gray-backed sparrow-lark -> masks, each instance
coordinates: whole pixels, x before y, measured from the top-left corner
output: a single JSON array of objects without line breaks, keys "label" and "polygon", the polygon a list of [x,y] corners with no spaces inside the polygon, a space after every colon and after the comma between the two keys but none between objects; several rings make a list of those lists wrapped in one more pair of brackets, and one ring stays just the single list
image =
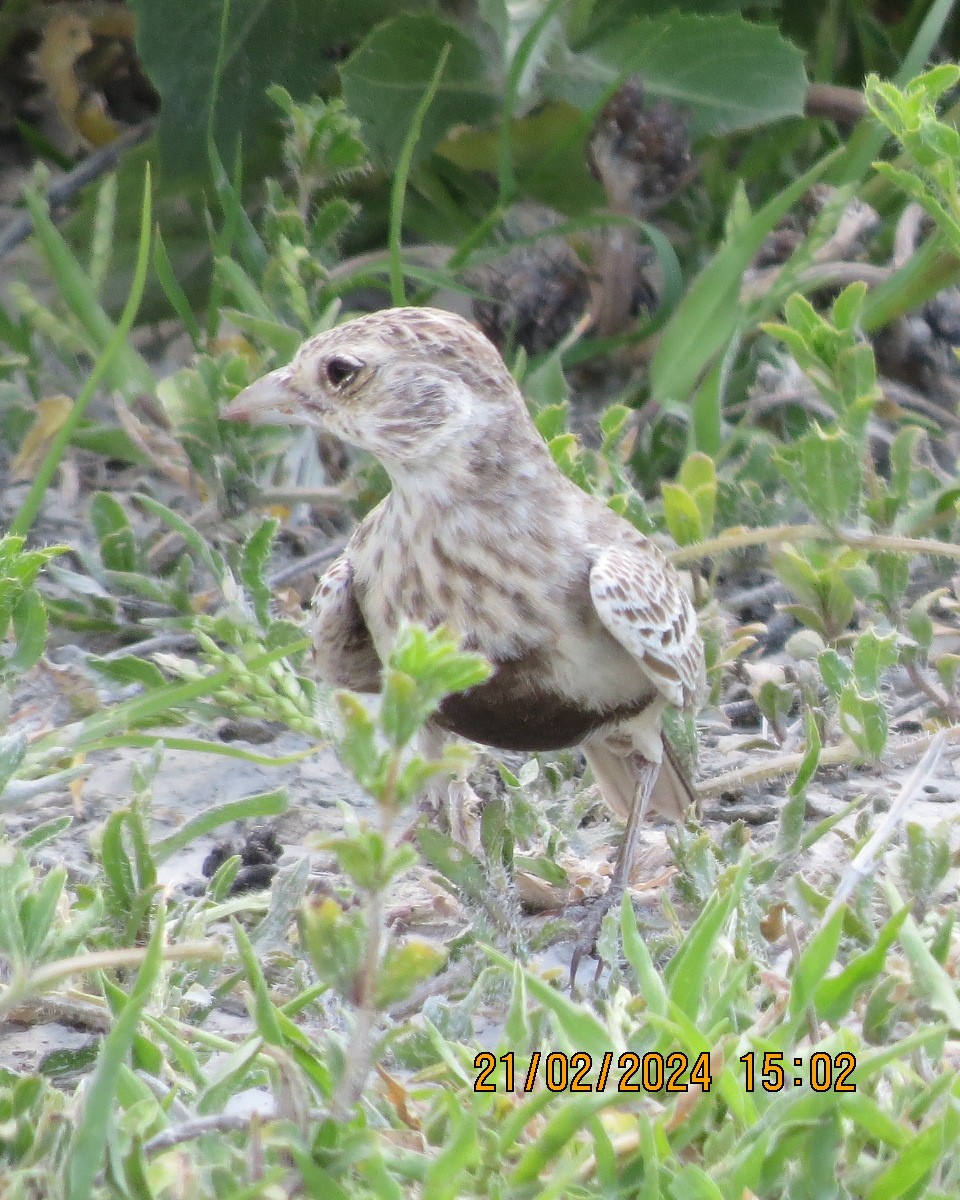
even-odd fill
[{"label": "gray-backed sparrow-lark", "polygon": [[624,894],[643,821],[648,809],[681,821],[694,795],[661,732],[665,707],[695,708],[704,686],[703,650],[694,609],[674,569],[652,541],[560,473],[529,415],[521,393],[493,345],[470,322],[443,311],[403,307],[362,316],[306,341],[291,362],[245,389],[221,414],[231,419],[322,428],[376,456],[390,476],[392,491],[360,524],[343,553],[322,576],[314,598],[313,629],[320,673],[330,683],[362,692],[378,691],[381,665],[404,621],[446,626],[494,666],[488,681],[446,700],[434,719],[434,733],[442,731],[506,750],[541,752],[580,744],[606,802],[628,822],[610,886],[579,939],[571,967],[573,979],[582,954],[591,950],[603,913]]}]

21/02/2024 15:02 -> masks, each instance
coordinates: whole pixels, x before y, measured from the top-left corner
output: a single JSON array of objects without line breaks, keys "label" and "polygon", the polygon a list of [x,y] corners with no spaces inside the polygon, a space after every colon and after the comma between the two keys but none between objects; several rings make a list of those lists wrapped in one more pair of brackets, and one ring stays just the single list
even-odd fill
[{"label": "21/02/2024 15:02", "polygon": [[[615,1052],[607,1051],[602,1055],[595,1081],[589,1079],[593,1066],[593,1056],[583,1051],[570,1053],[534,1051],[520,1083],[520,1091],[532,1092],[539,1077],[549,1091],[602,1092],[611,1087],[620,1092],[686,1092],[693,1086],[709,1092],[713,1081],[710,1052],[701,1050],[692,1063],[687,1053],[676,1051],[664,1055],[658,1052],[637,1053],[632,1051],[621,1052],[615,1064],[620,1076],[611,1079]],[[803,1074],[786,1074],[783,1052],[765,1052],[758,1063],[758,1057],[752,1050],[739,1058],[744,1067],[744,1087],[747,1092],[754,1092],[758,1084],[766,1092],[778,1092],[789,1086],[800,1087],[807,1083],[814,1092],[856,1092],[856,1085],[850,1077],[856,1066],[856,1057],[847,1051],[831,1055],[824,1052],[813,1052],[806,1061],[797,1055],[791,1064]],[[478,1072],[473,1089],[479,1092],[495,1092],[500,1090],[493,1078],[499,1060],[503,1067],[503,1092],[513,1092],[518,1081],[517,1066],[513,1051],[498,1057],[489,1052],[480,1052],[475,1056],[474,1067]]]}]

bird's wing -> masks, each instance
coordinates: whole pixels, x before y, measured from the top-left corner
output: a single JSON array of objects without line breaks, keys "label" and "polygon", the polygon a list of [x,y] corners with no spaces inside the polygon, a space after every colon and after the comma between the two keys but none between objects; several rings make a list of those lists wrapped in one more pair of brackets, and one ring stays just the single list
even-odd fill
[{"label": "bird's wing", "polygon": [[359,692],[374,692],[380,689],[381,664],[354,592],[352,566],[345,555],[333,562],[321,578],[313,598],[309,629],[313,638],[318,669],[321,676],[327,682]]},{"label": "bird's wing", "polygon": [[607,547],[599,552],[590,570],[590,591],[595,610],[601,622],[637,661],[661,694],[669,703],[685,708],[695,704],[704,687],[703,649],[692,604],[675,573],[655,546],[646,542],[635,545]]}]

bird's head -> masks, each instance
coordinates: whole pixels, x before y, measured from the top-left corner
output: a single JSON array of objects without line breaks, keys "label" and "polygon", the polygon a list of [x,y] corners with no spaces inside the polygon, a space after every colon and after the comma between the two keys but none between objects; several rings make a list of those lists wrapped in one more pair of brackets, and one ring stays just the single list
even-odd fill
[{"label": "bird's head", "polygon": [[221,413],[222,418],[258,423],[311,426],[328,431],[378,457],[386,467],[423,466],[440,454],[449,455],[458,445],[465,447],[512,413],[527,414],[520,393],[493,344],[469,322],[454,314],[425,307],[382,310],[350,321],[305,341],[291,362],[247,387]]}]

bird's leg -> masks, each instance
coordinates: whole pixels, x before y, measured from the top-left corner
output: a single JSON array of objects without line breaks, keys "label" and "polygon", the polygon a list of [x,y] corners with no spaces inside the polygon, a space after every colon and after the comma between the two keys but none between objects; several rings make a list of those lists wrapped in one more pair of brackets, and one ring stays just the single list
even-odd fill
[{"label": "bird's leg", "polygon": [[[481,799],[462,774],[453,775],[445,772],[435,776],[427,783],[418,807],[432,822],[448,826],[451,837],[476,855],[480,848],[478,812],[482,805]],[[419,734],[419,749],[424,758],[431,760],[439,759],[449,735],[434,723],[428,722]]]},{"label": "bird's leg", "polygon": [[[650,801],[661,765],[634,753],[631,757],[632,774],[635,784],[624,833],[611,881],[606,893],[594,903],[575,946],[570,965],[571,992],[575,990],[577,972],[582,956],[593,954],[603,918],[610,909],[622,899],[631,875],[642,825],[650,805]],[[605,762],[595,749],[584,748],[593,767],[602,791],[606,791],[603,784],[611,782],[610,762]],[[626,766],[622,759],[616,765]]]},{"label": "bird's leg", "polygon": [[[427,816],[431,823],[436,823],[446,811],[450,775],[445,772],[433,776],[426,784],[419,800],[419,811]],[[432,722],[427,722],[419,732],[417,739],[419,753],[428,761],[436,761],[441,757],[447,736],[441,728]]]}]

